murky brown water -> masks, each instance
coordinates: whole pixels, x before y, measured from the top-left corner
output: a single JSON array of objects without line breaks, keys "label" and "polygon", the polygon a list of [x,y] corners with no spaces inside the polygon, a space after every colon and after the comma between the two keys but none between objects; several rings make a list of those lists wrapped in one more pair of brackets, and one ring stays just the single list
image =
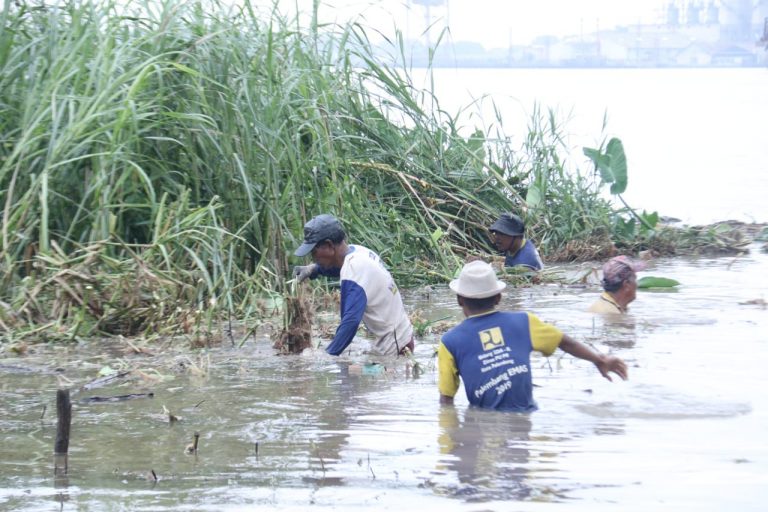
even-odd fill
[{"label": "murky brown water", "polygon": [[[120,354],[125,343],[94,357],[94,346],[38,348],[21,357],[0,353],[0,510],[251,510],[255,509],[412,510],[427,507],[431,510],[764,510],[768,492],[768,371],[768,310],[758,304],[738,304],[768,297],[768,257],[754,246],[752,254],[738,259],[657,260],[642,275],[670,276],[684,283],[677,293],[640,292],[627,322],[609,323],[584,312],[598,293],[598,288],[545,285],[510,290],[502,304],[528,309],[602,351],[613,351],[630,363],[630,382],[606,382],[589,364],[562,354],[534,359],[535,394],[541,410],[529,416],[468,409],[461,389],[455,410],[439,408],[433,355],[435,335],[425,335],[414,357],[427,371],[414,379],[408,359],[384,360],[385,372],[361,365],[372,360],[359,352],[337,359],[320,352],[294,357],[274,357],[268,340],[248,341],[241,349],[224,346],[204,351],[181,351],[162,356]],[[75,394],[68,477],[54,479],[52,455],[55,432],[55,392],[63,375],[76,387],[95,379],[103,366],[142,369],[146,377]],[[428,295],[414,290],[406,295],[408,308],[422,310],[427,318],[461,317],[453,296],[443,287]],[[151,392],[155,397],[115,403],[85,403],[83,397]],[[201,434],[197,456],[183,453],[196,430]],[[169,426],[163,406],[183,420]],[[157,482],[147,480],[151,470],[159,477]]]}]

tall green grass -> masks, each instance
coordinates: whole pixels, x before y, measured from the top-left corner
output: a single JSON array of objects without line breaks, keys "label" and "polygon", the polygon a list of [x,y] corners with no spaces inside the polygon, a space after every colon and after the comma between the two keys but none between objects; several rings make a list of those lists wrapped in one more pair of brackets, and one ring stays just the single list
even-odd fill
[{"label": "tall green grass", "polygon": [[[70,336],[78,313],[92,319],[92,331],[136,333],[155,328],[162,317],[148,314],[129,322],[115,312],[178,301],[184,315],[205,315],[209,324],[224,314],[241,318],[255,314],[254,298],[267,291],[283,289],[305,221],[322,211],[336,214],[348,229],[350,239],[380,252],[403,285],[450,277],[466,253],[489,248],[486,227],[503,210],[523,211],[533,188],[538,199],[528,212],[545,253],[608,223],[609,207],[598,197],[599,184],[571,179],[564,170],[555,119],[544,127],[537,111],[524,147],[513,149],[504,133],[461,135],[463,119],[442,110],[435,96],[413,85],[402,38],[393,41],[386,60],[361,25],[319,26],[316,9],[309,28],[275,10],[260,13],[247,0],[236,7],[217,2],[99,3],[75,0],[50,4],[5,0],[0,20],[0,197],[2,209],[0,319],[8,325],[66,324]],[[40,301],[62,300],[60,284],[68,276],[83,287],[89,278],[101,282],[102,293],[89,297],[73,288],[53,315]],[[138,274],[135,302],[108,294],[104,282]],[[124,320],[104,323],[106,309]],[[85,280],[63,271],[75,268]],[[160,281],[169,288],[158,296]]]}]

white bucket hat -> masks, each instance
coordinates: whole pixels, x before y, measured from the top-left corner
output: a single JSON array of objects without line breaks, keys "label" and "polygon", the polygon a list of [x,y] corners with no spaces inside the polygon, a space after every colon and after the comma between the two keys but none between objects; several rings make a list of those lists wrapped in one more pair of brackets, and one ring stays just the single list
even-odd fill
[{"label": "white bucket hat", "polygon": [[506,287],[507,284],[497,279],[496,274],[491,265],[481,260],[476,260],[464,265],[457,279],[452,280],[448,286],[458,295],[468,298],[485,298],[494,296],[498,294]]}]

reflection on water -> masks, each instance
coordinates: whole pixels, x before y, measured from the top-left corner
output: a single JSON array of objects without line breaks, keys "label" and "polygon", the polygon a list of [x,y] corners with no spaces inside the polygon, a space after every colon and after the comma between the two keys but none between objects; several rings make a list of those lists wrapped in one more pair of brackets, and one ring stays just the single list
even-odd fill
[{"label": "reflection on water", "polygon": [[660,386],[639,384],[632,389],[631,396],[625,396],[623,402],[598,402],[587,404],[580,404],[576,406],[579,411],[600,418],[610,417],[631,418],[668,419],[725,418],[751,413],[751,407],[748,403],[738,402],[724,402],[705,397],[699,398],[684,395]]},{"label": "reflection on water", "polygon": [[532,424],[530,415],[515,413],[500,414],[475,408],[467,408],[461,421],[456,407],[442,407],[439,413],[440,434],[438,440],[441,454],[450,456],[442,462],[446,468],[455,471],[460,486],[453,491],[454,495],[472,501],[487,501],[491,499],[509,500],[525,500],[531,497],[533,482],[529,482],[529,451],[528,446]]},{"label": "reflection on water", "polygon": [[[560,354],[532,357],[534,395],[541,409],[530,416],[468,409],[462,389],[452,409],[438,406],[433,333],[422,338],[414,357],[426,371],[415,379],[410,359],[371,359],[361,350],[337,359],[318,351],[300,356],[274,356],[267,340],[254,340],[241,349],[224,346],[199,353],[180,348],[162,356],[123,354],[118,342],[106,351],[101,343],[74,347],[32,347],[24,357],[0,353],[0,510],[251,510],[260,506],[289,511],[322,508],[337,510],[381,509],[500,510],[533,510],[568,507],[611,510],[644,510],[662,503],[693,509],[762,510],[768,471],[768,449],[762,440],[768,420],[767,377],[768,313],[756,300],[768,296],[768,256],[756,251],[740,259],[658,260],[644,274],[676,278],[682,285],[677,293],[639,293],[628,317],[601,318],[585,312],[600,291],[597,286],[539,285],[509,290],[502,306],[526,308],[600,351],[617,353],[629,363],[630,381],[607,383],[588,363]],[[54,479],[55,393],[61,382],[75,389],[95,379],[104,365],[135,370],[130,377],[98,389],[75,392],[68,476]],[[441,286],[428,295],[406,294],[407,306],[428,319],[461,318],[454,296]],[[153,398],[101,403],[86,402],[83,398],[152,392]],[[184,453],[195,432],[201,433],[198,454]],[[163,407],[183,419],[170,425]]]}]

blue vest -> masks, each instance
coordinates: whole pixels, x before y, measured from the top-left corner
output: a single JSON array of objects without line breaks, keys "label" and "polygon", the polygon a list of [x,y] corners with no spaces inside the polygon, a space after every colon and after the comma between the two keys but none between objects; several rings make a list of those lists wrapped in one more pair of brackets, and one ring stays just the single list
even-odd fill
[{"label": "blue vest", "polygon": [[507,255],[505,259],[505,267],[512,267],[520,265],[529,267],[534,270],[540,270],[544,267],[536,248],[529,240],[525,240],[523,245],[515,255]]},{"label": "blue vest", "polygon": [[470,404],[485,408],[525,412],[536,410],[537,406],[533,398],[530,356],[533,346],[529,324],[529,315],[525,312],[495,311],[491,313],[468,318],[442,336],[442,342],[452,355],[461,378]]}]

